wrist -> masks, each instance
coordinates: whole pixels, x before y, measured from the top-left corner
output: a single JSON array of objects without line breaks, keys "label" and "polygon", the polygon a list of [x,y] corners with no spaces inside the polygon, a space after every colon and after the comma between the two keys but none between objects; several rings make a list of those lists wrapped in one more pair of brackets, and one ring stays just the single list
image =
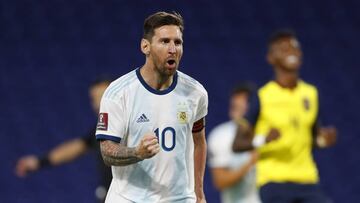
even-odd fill
[{"label": "wrist", "polygon": [[265,143],[266,145],[266,137],[262,135],[255,135],[252,141],[252,145],[254,148],[258,148],[264,145]]},{"label": "wrist", "polygon": [[136,147],[132,149],[134,149],[134,156],[138,159],[143,160],[143,159],[140,152],[139,146]]},{"label": "wrist", "polygon": [[46,155],[46,156],[38,158],[38,164],[39,168],[43,168],[52,166],[52,165],[48,157],[48,155]]},{"label": "wrist", "polygon": [[199,191],[195,191],[196,195],[196,198],[199,199],[205,199],[205,195],[203,191],[203,190]]}]

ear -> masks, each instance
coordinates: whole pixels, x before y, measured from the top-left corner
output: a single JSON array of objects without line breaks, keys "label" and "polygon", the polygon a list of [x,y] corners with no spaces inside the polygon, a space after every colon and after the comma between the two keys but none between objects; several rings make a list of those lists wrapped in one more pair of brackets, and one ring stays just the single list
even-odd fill
[{"label": "ear", "polygon": [[146,39],[143,38],[141,41],[141,51],[147,56],[149,55],[150,51],[150,42]]}]

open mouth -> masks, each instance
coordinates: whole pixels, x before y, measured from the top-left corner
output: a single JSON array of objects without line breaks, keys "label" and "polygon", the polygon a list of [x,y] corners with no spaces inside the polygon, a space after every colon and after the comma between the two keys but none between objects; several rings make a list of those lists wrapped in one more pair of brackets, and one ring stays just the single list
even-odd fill
[{"label": "open mouth", "polygon": [[296,63],[300,60],[299,59],[298,57],[294,55],[291,55],[287,57],[286,57],[285,61],[286,59],[287,63],[294,64],[292,63]]},{"label": "open mouth", "polygon": [[169,59],[167,62],[168,65],[173,65],[177,62],[173,59]]}]

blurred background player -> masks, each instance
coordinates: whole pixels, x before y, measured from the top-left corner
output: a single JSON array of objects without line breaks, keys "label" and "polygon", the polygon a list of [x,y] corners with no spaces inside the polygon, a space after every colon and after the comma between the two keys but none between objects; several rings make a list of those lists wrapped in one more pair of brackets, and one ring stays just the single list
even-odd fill
[{"label": "blurred background player", "polygon": [[[256,148],[259,153],[259,159],[257,163],[257,183],[260,187],[261,200],[265,203],[277,203],[281,202],[288,203],[308,203],[312,202],[321,203],[329,201],[320,190],[318,172],[312,154],[312,150],[314,146],[322,148],[329,147],[336,142],[336,129],[332,127],[320,127],[319,120],[319,101],[317,88],[305,82],[299,78],[299,71],[302,61],[302,53],[298,39],[292,31],[281,30],[277,32],[270,38],[268,46],[267,61],[273,68],[275,75],[275,79],[269,82],[259,89],[256,96],[255,102],[251,103],[251,107],[245,121],[240,122],[241,126],[238,131],[233,147],[235,151],[251,150]],[[268,143],[269,139],[273,141]]]},{"label": "blurred background player", "polygon": [[[50,150],[45,156],[29,155],[22,157],[17,161],[16,168],[16,173],[18,177],[25,177],[31,173],[39,170],[45,167],[52,166],[56,166],[64,164],[70,162],[83,155],[90,150],[94,150],[98,151],[97,156],[99,160],[98,168],[102,178],[101,183],[96,190],[96,196],[99,200],[103,200],[105,198],[107,190],[111,182],[111,171],[109,167],[105,166],[102,162],[101,155],[99,149],[99,145],[94,137],[96,129],[96,125],[85,136],[76,138],[75,139],[64,142]],[[94,113],[98,114],[101,98],[105,90],[111,82],[111,79],[107,78],[103,78],[97,80],[92,83],[89,89],[89,94],[91,105],[93,109]]]},{"label": "blurred background player", "polygon": [[221,193],[221,203],[258,203],[260,202],[256,186],[255,165],[257,158],[257,154],[255,151],[239,153],[234,153],[232,150],[232,144],[236,136],[237,124],[236,122],[244,116],[248,108],[248,99],[254,87],[248,83],[244,83],[235,87],[230,96],[229,116],[231,120],[218,125],[210,132],[208,141],[209,157],[209,164],[211,168],[213,182],[215,186]]}]

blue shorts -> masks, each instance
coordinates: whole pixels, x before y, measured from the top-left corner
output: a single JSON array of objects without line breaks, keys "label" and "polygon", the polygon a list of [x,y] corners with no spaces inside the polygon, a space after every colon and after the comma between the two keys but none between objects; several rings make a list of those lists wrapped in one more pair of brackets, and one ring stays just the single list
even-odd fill
[{"label": "blue shorts", "polygon": [[268,183],[260,188],[260,196],[263,203],[331,203],[332,201],[324,195],[320,188],[318,184],[308,184],[286,183]]}]

